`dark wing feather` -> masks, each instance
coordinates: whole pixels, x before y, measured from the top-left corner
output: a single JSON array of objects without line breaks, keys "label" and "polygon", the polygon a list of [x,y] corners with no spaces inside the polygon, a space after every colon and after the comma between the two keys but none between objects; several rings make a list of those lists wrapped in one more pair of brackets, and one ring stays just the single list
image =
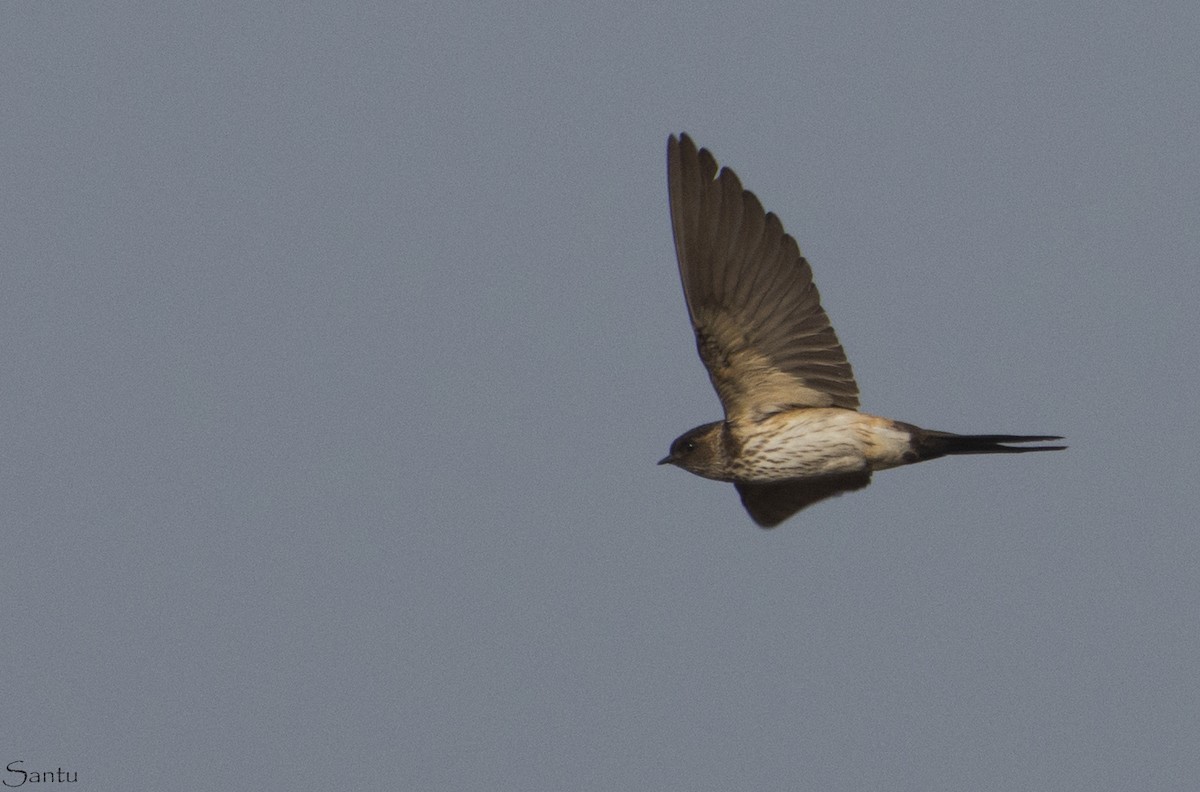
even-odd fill
[{"label": "dark wing feather", "polygon": [[783,409],[808,406],[858,407],[858,390],[850,365],[822,307],[809,265],[774,213],[766,213],[756,197],[744,188],[730,168],[720,169],[709,151],[697,148],[687,135],[668,140],[668,173],[671,213],[680,273],[701,359],[723,404],[727,419],[755,419]]},{"label": "dark wing feather", "polygon": [[768,483],[734,482],[744,506],[757,525],[766,528],[772,528],[804,508],[823,499],[865,487],[870,483],[870,472],[842,474],[809,479]]}]

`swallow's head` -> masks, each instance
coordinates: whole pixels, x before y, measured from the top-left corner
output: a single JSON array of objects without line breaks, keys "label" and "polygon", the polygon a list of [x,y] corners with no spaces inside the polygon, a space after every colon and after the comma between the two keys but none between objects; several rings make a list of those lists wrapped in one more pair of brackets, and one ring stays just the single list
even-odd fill
[{"label": "swallow's head", "polygon": [[728,479],[727,468],[728,456],[725,449],[724,422],[714,422],[690,430],[677,438],[672,442],[668,456],[659,461],[658,465],[671,464],[700,476],[712,479],[723,480]]}]

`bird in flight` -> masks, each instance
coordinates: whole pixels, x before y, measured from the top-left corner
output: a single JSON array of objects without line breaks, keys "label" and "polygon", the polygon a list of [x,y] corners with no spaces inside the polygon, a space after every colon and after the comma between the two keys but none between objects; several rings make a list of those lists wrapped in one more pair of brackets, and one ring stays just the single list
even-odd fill
[{"label": "bird in flight", "polygon": [[858,388],[849,362],[821,304],[809,264],[774,213],[768,213],[728,167],[719,169],[713,155],[684,134],[668,139],[667,164],[671,218],[682,285],[699,352],[724,409],[725,419],[696,427],[675,439],[661,464],[671,464],[705,478],[733,483],[753,521],[765,528],[773,527],[817,501],[867,486],[874,471],[956,454],[1020,453],[1064,449],[1057,445],[1015,446],[1011,444],[1061,440],[1058,436],[964,435],[932,430],[859,412]]}]

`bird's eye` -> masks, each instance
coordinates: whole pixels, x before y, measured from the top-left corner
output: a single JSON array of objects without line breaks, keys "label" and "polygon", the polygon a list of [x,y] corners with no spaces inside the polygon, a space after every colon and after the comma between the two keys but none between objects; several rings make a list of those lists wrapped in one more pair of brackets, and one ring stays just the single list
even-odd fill
[{"label": "bird's eye", "polygon": [[688,440],[683,445],[683,450],[686,452],[690,452],[695,450],[696,446],[695,442]]}]

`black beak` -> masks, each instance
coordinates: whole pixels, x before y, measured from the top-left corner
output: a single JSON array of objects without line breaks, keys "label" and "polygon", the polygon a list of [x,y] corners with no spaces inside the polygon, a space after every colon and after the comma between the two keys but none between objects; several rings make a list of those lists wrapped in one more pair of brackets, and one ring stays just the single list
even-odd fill
[{"label": "black beak", "polygon": [[657,462],[657,465],[669,464],[673,461],[673,457],[670,454]]}]

